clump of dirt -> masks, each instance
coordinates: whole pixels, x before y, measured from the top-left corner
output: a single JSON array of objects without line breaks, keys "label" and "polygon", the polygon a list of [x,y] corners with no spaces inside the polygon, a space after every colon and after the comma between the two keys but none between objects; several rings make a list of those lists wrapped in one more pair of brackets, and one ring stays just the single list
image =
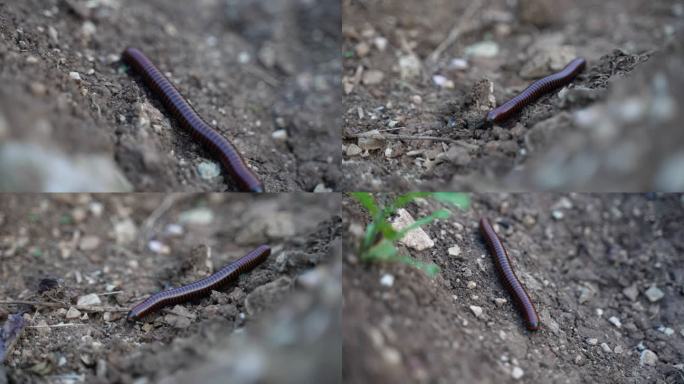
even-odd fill
[{"label": "clump of dirt", "polygon": [[[402,251],[424,262],[435,262],[442,270],[434,280],[410,266],[399,264],[363,264],[355,253],[362,229],[368,222],[367,214],[351,199],[343,199],[344,255],[343,291],[345,306],[343,329],[343,369],[345,383],[412,381],[430,383],[552,382],[680,382],[684,369],[684,263],[684,238],[680,229],[684,197],[679,194],[525,194],[475,194],[471,208],[423,228],[436,244],[423,252],[403,247]],[[542,327],[538,332],[529,332],[500,281],[478,228],[478,219],[485,215],[492,221],[510,255],[516,273],[526,287],[541,317]],[[439,208],[437,203],[428,201],[411,204],[408,209],[415,218]]]},{"label": "clump of dirt", "polygon": [[[435,0],[394,2],[371,1],[343,3],[343,49],[344,121],[343,190],[409,190],[422,189],[535,190],[561,189],[644,191],[681,183],[680,178],[668,171],[682,156],[657,138],[677,136],[678,114],[669,114],[656,123],[657,135],[639,135],[651,112],[642,113],[635,123],[624,120],[624,114],[648,111],[653,103],[642,78],[664,77],[668,83],[678,84],[682,76],[675,71],[654,70],[655,62],[681,62],[681,39],[677,36],[684,26],[684,13],[679,2],[610,1],[599,4],[589,1],[521,1],[516,3],[494,0],[458,2]],[[588,68],[564,89],[541,98],[502,126],[479,128],[492,99],[497,106],[514,96],[536,79],[557,71],[578,55],[587,59]],[[641,105],[625,112],[607,113],[605,125],[613,126],[614,137],[582,120],[587,110],[603,103],[618,104],[636,94]],[[674,86],[662,93],[665,102],[680,107],[684,100]],[[616,163],[621,164],[620,175],[603,184],[609,167],[615,175]],[[650,178],[640,171],[646,161],[648,174],[661,173],[666,181]],[[624,136],[623,147],[604,145]],[[652,159],[651,148],[661,152],[665,159]],[[484,93],[478,88],[484,81],[489,84]],[[364,138],[371,132],[374,140],[370,143]],[[642,153],[633,147],[647,147]],[[546,163],[550,169],[538,170]],[[552,177],[561,174],[562,181]]]},{"label": "clump of dirt", "polygon": [[270,191],[329,190],[338,186],[340,132],[334,125],[341,113],[339,87],[340,82],[339,29],[340,6],[338,1],[312,2],[300,0],[281,1],[217,0],[199,4],[158,1],[94,1],[32,0],[0,3],[0,110],[0,157],[4,166],[0,168],[2,190],[63,191],[214,191],[235,190],[235,184],[219,167],[219,163],[171,118],[159,102],[120,61],[120,53],[128,46],[138,47],[166,74],[204,119],[233,142]]},{"label": "clump of dirt", "polygon": [[[340,354],[325,344],[339,335],[341,252],[339,198],[335,195],[270,195],[261,197],[246,195],[81,195],[8,195],[0,199],[0,280],[0,307],[4,313],[23,315],[26,326],[5,359],[5,373],[11,382],[138,382],[182,379],[188,372],[201,371],[208,378],[225,371],[241,383],[263,382],[278,372],[290,372],[291,383],[340,377]],[[218,270],[260,244],[269,244],[273,254],[262,264],[211,296],[166,308],[138,322],[126,322],[125,315],[130,308],[152,293],[192,282]]]}]

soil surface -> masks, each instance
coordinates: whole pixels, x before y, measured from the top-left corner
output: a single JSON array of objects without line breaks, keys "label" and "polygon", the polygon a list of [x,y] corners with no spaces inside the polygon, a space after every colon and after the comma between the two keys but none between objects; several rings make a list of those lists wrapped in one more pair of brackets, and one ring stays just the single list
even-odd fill
[{"label": "soil surface", "polygon": [[[575,194],[541,194],[485,194],[473,196],[473,205],[466,211],[455,212],[450,219],[436,222],[424,228],[435,246],[422,252],[402,247],[402,251],[424,262],[435,262],[442,270],[433,280],[414,268],[401,264],[362,264],[353,250],[369,218],[359,205],[347,198],[343,199],[344,257],[343,379],[349,383],[391,383],[395,382],[460,383],[542,382],[547,383],[684,383],[684,234],[682,227],[684,200],[683,195]],[[489,216],[509,253],[515,270],[529,293],[541,317],[541,330],[528,332],[497,275],[477,226],[480,216]],[[407,209],[417,219],[440,207],[433,200],[411,204]]]},{"label": "soil surface", "polygon": [[[23,315],[25,326],[0,367],[0,383],[74,383],[225,382],[226,377],[237,383],[278,382],[339,382],[341,375],[341,278],[340,199],[337,195],[287,194],[257,196],[173,194],[100,195],[76,194],[68,195],[5,195],[0,201],[0,326],[16,314]],[[139,322],[126,322],[126,311],[150,294],[199,280],[262,244],[271,245],[272,253],[264,263],[209,297],[163,309]],[[5,304],[20,301],[34,304]]]},{"label": "soil surface", "polygon": [[[611,0],[607,1],[503,0],[445,1],[343,1],[343,34],[344,142],[342,190],[393,191],[423,189],[440,190],[529,191],[548,190],[577,191],[682,191],[684,176],[678,171],[684,164],[681,111],[684,106],[684,78],[680,69],[684,66],[684,7],[680,1]],[[568,87],[541,98],[501,126],[477,128],[487,111],[513,97],[533,81],[559,70],[574,57],[585,57],[589,65]],[[377,135],[432,136],[444,141],[381,138]]]},{"label": "soil surface", "polygon": [[327,190],[336,188],[339,180],[341,108],[340,77],[340,4],[338,0],[306,1],[205,0],[192,2],[113,0],[17,0],[0,2],[0,157],[0,189],[15,191],[216,191],[235,190],[235,183],[221,171],[212,156],[173,120],[157,99],[120,60],[120,54],[128,45],[139,48],[169,77],[200,115],[234,143],[249,165],[262,179],[267,191]]}]

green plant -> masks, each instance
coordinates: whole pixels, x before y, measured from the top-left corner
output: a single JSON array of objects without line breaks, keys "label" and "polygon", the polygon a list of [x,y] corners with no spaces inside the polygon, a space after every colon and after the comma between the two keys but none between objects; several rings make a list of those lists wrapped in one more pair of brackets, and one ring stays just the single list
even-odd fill
[{"label": "green plant", "polygon": [[362,261],[371,262],[399,262],[413,266],[425,272],[428,276],[432,277],[439,273],[439,267],[432,263],[424,263],[409,256],[399,255],[396,245],[409,231],[430,223],[435,220],[447,218],[451,212],[446,209],[440,209],[427,216],[418,219],[412,224],[400,230],[395,230],[387,219],[395,212],[418,198],[430,198],[453,205],[462,209],[468,209],[470,202],[469,195],[463,193],[447,192],[414,192],[401,195],[396,198],[386,206],[379,206],[371,193],[361,192],[354,192],[349,195],[358,202],[368,211],[372,218],[365,231],[360,248],[360,256]]}]

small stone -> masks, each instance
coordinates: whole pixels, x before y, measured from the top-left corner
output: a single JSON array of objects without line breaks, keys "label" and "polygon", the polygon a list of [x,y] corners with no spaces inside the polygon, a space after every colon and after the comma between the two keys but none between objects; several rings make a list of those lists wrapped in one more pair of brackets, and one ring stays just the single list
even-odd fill
[{"label": "small stone", "polygon": [[110,312],[104,312],[103,316],[103,320],[106,322],[108,322],[112,321],[112,313]]},{"label": "small stone", "polygon": [[601,345],[600,345],[603,351],[607,353],[611,353],[612,351],[610,347],[609,347],[607,343],[601,343]]},{"label": "small stone", "polygon": [[33,95],[38,96],[44,96],[47,92],[47,88],[43,83],[37,82],[31,82],[30,86],[30,90]]},{"label": "small stone", "polygon": [[645,349],[641,352],[640,359],[640,364],[641,366],[646,365],[651,366],[655,366],[658,359],[657,355],[652,351],[647,349]]},{"label": "small stone", "polygon": [[386,48],[388,44],[388,40],[382,36],[378,36],[373,39],[373,45],[380,51],[384,51]]},{"label": "small stone", "polygon": [[77,72],[70,72],[69,75],[70,78],[77,81],[81,81],[81,77],[79,73]]},{"label": "small stone", "polygon": [[411,54],[399,57],[399,65],[400,75],[401,79],[406,80],[410,79],[415,78],[421,75],[422,69],[422,64],[420,59],[415,55]]},{"label": "small stone", "polygon": [[142,330],[147,333],[147,332],[151,331],[154,327],[152,323],[146,323],[142,326]]},{"label": "small stone", "polygon": [[440,75],[434,75],[433,78],[433,82],[438,86],[442,88],[446,88],[451,89],[455,86],[453,81],[444,76]]},{"label": "small stone", "polygon": [[364,57],[367,56],[370,51],[370,45],[365,42],[360,42],[360,43],[356,45],[355,50],[356,54],[360,57]]},{"label": "small stone", "polygon": [[391,365],[397,365],[401,363],[401,355],[396,349],[388,347],[386,347],[382,349],[381,354],[386,363],[390,364]]},{"label": "small stone", "polygon": [[198,225],[207,225],[213,222],[214,214],[209,208],[201,207],[182,212],[179,217],[179,222],[183,224]]},{"label": "small stone", "polygon": [[574,361],[576,365],[580,365],[580,366],[584,364],[584,359],[582,355],[578,354],[577,356],[576,354]]},{"label": "small stone", "polygon": [[413,95],[412,97],[411,95],[411,100],[414,104],[418,105],[422,104],[423,101],[421,96],[419,95]]},{"label": "small stone", "polygon": [[507,299],[503,298],[494,298],[494,300],[493,300],[496,306],[500,307],[507,303]]},{"label": "small stone", "polygon": [[179,316],[171,314],[169,314],[164,316],[164,322],[173,327],[181,329],[186,328],[191,325],[191,320],[188,318],[184,316]]},{"label": "small stone", "polygon": [[491,58],[497,56],[499,52],[499,47],[497,43],[492,41],[482,41],[469,46],[465,48],[465,55],[469,57],[474,57]]},{"label": "small stone", "polygon": [[37,324],[37,328],[36,329],[38,333],[42,335],[46,335],[50,333],[52,331],[51,330],[46,320],[42,319],[44,320],[40,320]]},{"label": "small stone", "polygon": [[98,295],[93,293],[91,294],[85,295],[78,298],[77,303],[77,305],[81,306],[96,305],[100,305],[101,301]]},{"label": "small stone", "polygon": [[621,354],[623,351],[623,347],[619,345],[617,345],[614,349],[614,353],[619,354]]},{"label": "small stone", "polygon": [[384,76],[383,72],[379,70],[368,70],[363,73],[362,80],[363,84],[368,85],[376,85],[383,81]]},{"label": "small stone", "polygon": [[117,244],[125,244],[129,243],[135,239],[137,235],[137,228],[134,222],[129,218],[125,219],[125,220],[118,222],[114,225],[114,231]]},{"label": "small stone", "polygon": [[586,340],[588,344],[593,345],[597,345],[598,341],[598,339],[594,338],[589,338]]},{"label": "small stone", "polygon": [[638,288],[636,284],[632,284],[632,285],[624,289],[623,289],[622,293],[629,299],[634,302],[638,296],[639,293]]},{"label": "small stone", "polygon": [[272,138],[277,141],[286,141],[288,137],[287,131],[284,129],[280,129],[275,131],[272,133]]},{"label": "small stone", "polygon": [[323,183],[320,183],[316,185],[313,190],[314,193],[328,193],[334,191],[330,188],[326,187],[327,186]]},{"label": "small stone", "polygon": [[80,318],[81,314],[81,312],[75,308],[74,307],[70,307],[66,314],[66,319],[75,319]]},{"label": "small stone", "polygon": [[170,247],[160,241],[156,240],[151,240],[148,244],[148,248],[153,252],[159,254],[163,254],[165,255],[170,254]]},{"label": "small stone", "polygon": [[645,294],[649,300],[649,301],[654,302],[661,300],[664,296],[664,295],[663,291],[658,288],[654,285],[652,285],[645,293]]},{"label": "small stone", "polygon": [[209,161],[203,161],[197,165],[197,169],[199,174],[202,179],[209,180],[213,179],[220,175],[221,171],[219,166],[217,163]]},{"label": "small stone", "polygon": [[[422,228],[415,228],[407,233],[399,242],[410,248],[420,251],[434,247],[434,242]],[[392,222],[392,227],[398,231],[406,227],[411,225],[415,222],[409,212],[402,208],[397,210],[397,217]]]},{"label": "small stone", "polygon": [[450,69],[459,70],[464,70],[468,68],[468,64],[467,60],[460,58],[455,58],[450,61],[449,66]]},{"label": "small stone", "polygon": [[616,316],[612,316],[607,320],[617,327],[620,328],[621,326],[622,325],[620,320]]},{"label": "small stone", "polygon": [[58,33],[56,29],[52,26],[48,26],[48,35],[51,40],[55,43],[59,42],[58,41]]},{"label": "small stone", "polygon": [[394,283],[394,276],[390,274],[385,274],[381,277],[380,281],[381,285],[389,287],[392,287]]},{"label": "small stone", "polygon": [[99,247],[100,241],[99,237],[90,235],[92,236],[86,236],[81,239],[79,246],[80,249],[84,251],[90,251],[94,250]]},{"label": "small stone", "polygon": [[36,56],[30,55],[26,58],[26,63],[29,64],[34,64],[38,63],[39,59]]},{"label": "small stone", "polygon": [[479,318],[481,317],[483,313],[483,309],[479,306],[476,306],[473,305],[469,306],[470,309],[477,318]]},{"label": "small stone", "polygon": [[453,145],[446,151],[446,156],[449,161],[455,165],[459,166],[463,166],[468,165],[471,161],[471,157],[469,153],[468,149],[462,147],[457,145]]},{"label": "small stone", "polygon": [[517,380],[523,377],[524,373],[524,371],[519,367],[514,367],[511,374],[514,379]]},{"label": "small stone", "polygon": [[470,289],[475,289],[477,287],[477,283],[474,281],[469,281],[467,284],[467,288]]},{"label": "small stone", "polygon": [[674,330],[672,328],[663,326],[659,326],[661,327],[658,327],[658,330],[667,336],[670,336],[674,334]]},{"label": "small stone", "polygon": [[351,143],[353,144],[348,145],[346,149],[346,155],[350,157],[356,156],[360,155],[363,151],[358,145]]},{"label": "small stone", "polygon": [[554,210],[553,209],[552,214],[553,219],[557,220],[561,220],[564,218],[564,214],[562,211],[558,210]]},{"label": "small stone", "polygon": [[451,246],[453,247],[448,248],[448,254],[451,256],[458,257],[461,253],[461,248],[457,245]]}]

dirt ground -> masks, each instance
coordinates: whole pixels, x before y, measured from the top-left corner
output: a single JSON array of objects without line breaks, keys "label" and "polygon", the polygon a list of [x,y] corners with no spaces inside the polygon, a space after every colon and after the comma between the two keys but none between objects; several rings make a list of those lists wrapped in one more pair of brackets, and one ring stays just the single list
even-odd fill
[{"label": "dirt ground", "polygon": [[[339,382],[341,375],[341,280],[340,197],[336,195],[293,194],[247,195],[142,194],[126,195],[74,194],[70,195],[5,195],[0,200],[0,301],[48,302],[52,305],[0,304],[0,327],[10,315],[23,314],[26,325],[0,369],[0,383],[150,383],[227,382],[243,383],[282,382]],[[139,323],[126,322],[125,316],[130,307],[152,293],[194,281],[218,269],[261,244],[269,244],[274,252],[263,264],[212,296],[167,309]],[[78,307],[80,299],[96,293],[90,308]]]},{"label": "dirt ground", "polygon": [[113,0],[13,0],[0,2],[0,161],[0,189],[15,191],[216,191],[235,190],[235,184],[222,174],[210,155],[173,121],[152,94],[120,63],[120,54],[128,45],[140,48],[166,74],[201,115],[234,143],[270,191],[323,191],[337,188],[339,181],[341,108],[340,4],[337,0],[286,0],[277,2],[248,0],[205,0],[192,2]]},{"label": "dirt ground", "polygon": [[[466,211],[455,212],[450,219],[436,222],[424,228],[435,247],[420,252],[404,248],[413,258],[438,264],[442,272],[433,279],[404,264],[363,264],[355,253],[359,234],[369,219],[359,206],[348,198],[342,201],[344,237],[343,310],[343,371],[345,383],[393,383],[397,382],[458,383],[544,382],[549,383],[684,383],[684,233],[682,229],[684,196],[672,194],[541,194],[474,194],[472,206]],[[498,278],[477,227],[480,216],[489,216],[513,259],[513,265],[540,313],[542,326],[538,332],[528,332]],[[439,208],[439,204],[428,200],[407,207],[415,219]],[[508,301],[496,303],[496,298]]]},{"label": "dirt ground", "polygon": [[[681,129],[681,111],[684,104],[684,42],[684,6],[680,1],[612,0],[607,1],[501,0],[451,1],[443,0],[391,2],[370,0],[344,0],[343,5],[343,32],[344,142],[342,190],[394,191],[423,189],[444,190],[521,191],[557,190],[566,191],[682,191],[684,178],[679,170],[684,166],[684,134]],[[489,109],[513,97],[534,80],[556,71],[577,56],[587,58],[588,67],[569,87],[539,100],[501,127],[474,128]],[[447,141],[380,139],[377,135],[434,136]]]}]

